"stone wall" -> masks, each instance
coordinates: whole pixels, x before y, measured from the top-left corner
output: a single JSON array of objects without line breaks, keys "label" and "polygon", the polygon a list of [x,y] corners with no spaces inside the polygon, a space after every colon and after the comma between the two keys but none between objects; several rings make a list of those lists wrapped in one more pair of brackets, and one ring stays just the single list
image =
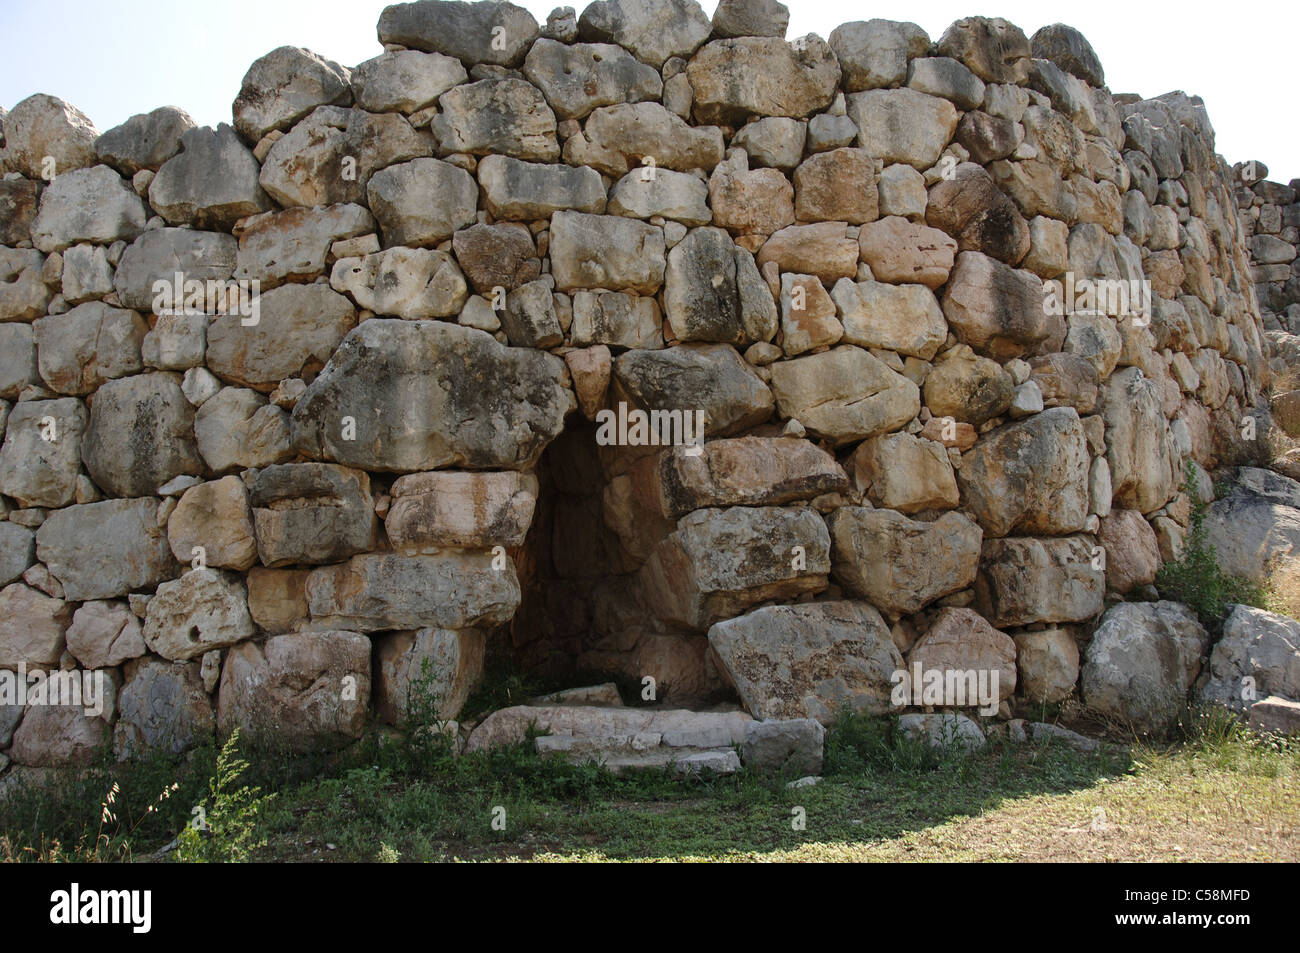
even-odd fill
[{"label": "stone wall", "polygon": [[[1128,604],[1092,637],[1109,602],[1147,597],[1159,563],[1178,551],[1190,514],[1182,473],[1258,457],[1242,421],[1262,411],[1268,353],[1232,178],[1198,98],[1112,96],[1087,40],[1060,25],[1028,37],[1005,20],[961,19],[934,41],[913,24],[874,20],[787,42],[780,3],[723,1],[711,23],[693,0],[605,0],[537,22],[511,3],[418,2],[386,8],[377,28],[385,53],[350,70],[296,47],[276,49],[250,67],[227,125],[202,129],[168,106],[101,134],[69,103],[34,95],[3,116],[0,254],[0,669],[101,671],[113,690],[101,714],[44,705],[0,706],[0,764],[56,765],[162,746],[179,752],[217,727],[294,748],[347,743],[372,719],[401,723],[411,683],[428,659],[445,716],[454,718],[491,655],[560,678],[604,672],[654,687],[660,704],[739,702],[755,717],[832,719],[840,709],[891,710],[891,675],[908,666],[998,673],[1001,709],[1071,700],[1157,727],[1143,679],[1186,691],[1206,643],[1176,611]],[[645,413],[702,414],[707,442],[646,445]],[[1152,635],[1134,655],[1113,650],[1132,630]]]}]

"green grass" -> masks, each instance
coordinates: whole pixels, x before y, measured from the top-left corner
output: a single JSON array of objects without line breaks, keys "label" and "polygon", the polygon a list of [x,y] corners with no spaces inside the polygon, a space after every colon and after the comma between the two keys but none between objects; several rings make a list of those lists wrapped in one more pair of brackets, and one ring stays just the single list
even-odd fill
[{"label": "green grass", "polygon": [[[788,789],[784,780],[742,773],[731,777],[679,779],[660,772],[616,778],[598,767],[540,758],[527,745],[457,757],[447,749],[412,760],[406,740],[376,734],[333,758],[294,759],[243,752],[250,766],[237,783],[276,792],[247,830],[252,859],[304,861],[569,860],[1048,860],[1300,859],[1300,750],[1293,744],[1253,735],[1225,716],[1213,714],[1185,721],[1180,738],[1167,747],[1129,749],[1111,745],[1087,755],[1056,745],[991,743],[971,756],[929,749],[895,736],[890,719],[848,718],[827,733],[825,779],[815,787]],[[184,764],[103,765],[45,791],[18,790],[0,810],[0,856],[15,860],[139,860],[168,844],[191,819],[191,811],[209,791],[217,753],[207,748]],[[118,782],[113,823],[102,819],[103,794]],[[172,783],[178,787],[152,812],[145,810]],[[804,830],[791,825],[796,807],[807,817]],[[504,831],[493,828],[504,808]]]}]

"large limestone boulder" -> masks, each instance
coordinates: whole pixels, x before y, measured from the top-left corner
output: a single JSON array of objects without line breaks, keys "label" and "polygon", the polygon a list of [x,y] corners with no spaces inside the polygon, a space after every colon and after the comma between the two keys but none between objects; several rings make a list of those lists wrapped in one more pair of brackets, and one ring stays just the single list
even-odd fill
[{"label": "large limestone boulder", "polygon": [[249,389],[225,386],[204,401],[195,415],[194,425],[195,443],[209,471],[219,474],[239,469],[262,467],[284,462],[293,456],[289,414],[279,407],[269,404],[261,394]]},{"label": "large limestone boulder", "polygon": [[88,417],[83,404],[74,398],[18,402],[8,414],[4,442],[0,450],[0,492],[24,506],[61,507],[71,503],[75,497],[81,457],[81,444]]},{"label": "large limestone boulder", "polygon": [[285,130],[321,105],[349,105],[352,99],[348,71],[336,63],[305,49],[283,45],[253,62],[244,76],[240,91],[232,106],[234,127],[247,141],[255,143],[272,130]]},{"label": "large limestone boulder", "polygon": [[489,626],[510,621],[522,597],[513,563],[482,553],[447,553],[433,556],[406,556],[395,554],[372,554],[355,556],[347,563],[312,570],[305,587],[314,629],[330,629],[345,623],[361,632],[432,627],[455,629]]},{"label": "large limestone boulder", "polygon": [[874,89],[850,94],[847,104],[848,115],[858,126],[860,144],[887,164],[904,163],[922,171],[934,165],[946,145],[951,141],[958,124],[958,111],[952,102],[908,88],[898,89]]},{"label": "large limestone boulder", "polygon": [[373,676],[376,713],[381,720],[394,725],[401,725],[415,709],[426,716],[432,714],[441,719],[455,719],[482,676],[486,641],[484,632],[477,629],[456,630],[426,628],[416,631],[388,633],[376,638]]},{"label": "large limestone boulder", "polygon": [[[178,272],[188,281],[195,280],[206,283],[211,280],[226,282],[231,278],[236,266],[238,243],[233,236],[189,229],[175,228],[160,228],[144,232],[124,250],[114,276],[114,284],[122,306],[146,312],[154,312],[158,294],[154,286],[160,281],[172,285]],[[175,307],[169,294],[161,303],[163,308]]]},{"label": "large limestone boulder", "polygon": [[1240,577],[1255,583],[1265,583],[1277,565],[1289,559],[1300,550],[1300,510],[1251,493],[1238,491],[1209,505],[1204,522],[1206,542],[1214,547],[1219,567],[1226,574]]},{"label": "large limestone boulder", "polygon": [[740,432],[768,420],[774,407],[771,391],[732,347],[720,344],[688,344],[657,351],[633,350],[620,355],[614,362],[612,389],[619,398],[646,412],[700,409],[704,412],[705,432],[710,436],[724,436]]},{"label": "large limestone boulder", "polygon": [[775,363],[771,367],[773,393],[782,416],[799,420],[810,432],[841,445],[902,428],[920,412],[920,393],[915,383],[891,369],[867,350],[846,345],[821,353]]},{"label": "large limestone boulder", "polygon": [[240,314],[217,315],[207,327],[206,366],[223,379],[247,387],[269,392],[282,380],[322,368],[345,335],[356,325],[356,312],[349,300],[326,285],[318,283],[309,285],[289,284],[260,294],[258,322],[250,326]]},{"label": "large limestone boulder", "polygon": [[[56,97],[45,94],[35,94],[19,102],[3,119],[3,148],[0,152],[6,170],[19,172],[28,179],[45,179],[94,165],[96,161],[94,145],[98,132],[88,117],[75,107]],[[53,161],[52,168],[47,161],[47,157]]]},{"label": "large limestone boulder", "polygon": [[362,205],[346,203],[318,208],[295,208],[259,215],[243,223],[240,232],[235,278],[261,281],[261,290],[266,291],[286,281],[313,280],[324,272],[332,243],[375,232],[376,224],[369,211]]},{"label": "large limestone boulder", "polygon": [[150,495],[174,477],[184,474],[197,475],[204,471],[194,436],[194,413],[174,374],[158,372],[106,382],[96,393],[82,445],[82,457],[88,472],[99,487],[111,494],[125,497]]},{"label": "large limestone boulder", "polygon": [[124,176],[131,177],[141,170],[157,171],[162,165],[180,151],[182,135],[196,124],[187,113],[177,107],[164,106],[142,114],[135,115],[99,136],[94,145],[99,161],[112,167]]},{"label": "large limestone boulder", "polygon": [[742,711],[718,712],[554,704],[548,705],[520,705],[495,711],[474,729],[465,745],[467,753],[526,742],[536,730],[545,733],[534,741],[537,752],[544,755],[560,754],[577,763],[596,762],[615,774],[626,770],[663,770],[692,774],[707,770],[719,773],[735,773],[741,766],[733,748],[742,745],[753,719]]},{"label": "large limestone boulder", "polygon": [[533,44],[525,60],[523,73],[541,91],[559,119],[582,119],[597,107],[659,100],[663,91],[663,83],[657,70],[637,60],[621,47],[605,43],[581,43],[569,45],[544,37]]},{"label": "large limestone boulder", "polygon": [[5,586],[21,577],[35,561],[35,534],[34,530],[6,521],[0,524],[0,586]]},{"label": "large limestone boulder", "polygon": [[893,675],[903,669],[903,660],[877,610],[864,603],[839,601],[771,606],[711,626],[708,640],[746,708],[758,718],[813,718],[824,725],[830,724],[844,711],[879,714],[889,711]]},{"label": "large limestone boulder", "polygon": [[[977,707],[993,706],[1013,695],[1017,684],[1017,646],[1010,636],[992,627],[982,616],[968,608],[947,607],[940,610],[926,634],[919,639],[907,655],[908,676],[913,679],[919,670],[924,683],[925,673],[936,670],[944,673],[944,706]],[[978,676],[973,687],[967,678],[952,696],[948,696],[949,673],[973,673]],[[989,689],[990,697],[982,697],[979,691],[984,688]],[[915,692],[918,688],[913,684],[910,691]]]},{"label": "large limestone boulder", "polygon": [[868,264],[876,281],[907,285],[912,283],[924,285],[933,291],[946,282],[952,269],[957,249],[957,241],[938,229],[912,222],[898,215],[891,215],[861,226],[859,234],[861,258]]},{"label": "large limestone boulder", "polygon": [[381,316],[390,315],[410,320],[420,320],[457,315],[470,297],[465,277],[452,256],[444,251],[421,248],[394,247],[360,257],[343,258],[336,261],[330,277],[330,284],[335,291],[349,295],[358,306]]},{"label": "large limestone boulder", "polygon": [[270,466],[260,470],[251,482],[249,495],[258,556],[264,566],[337,562],[373,548],[378,524],[367,472],[325,463],[303,463]]},{"label": "large limestone boulder", "polygon": [[[229,651],[222,671],[217,708],[217,727],[224,736],[237,727],[250,744],[268,749],[301,752],[338,747],[362,735],[370,700],[371,666],[371,642],[365,636],[347,630],[274,635],[263,644],[244,643]],[[303,673],[309,671],[313,677],[304,680]]]},{"label": "large limestone boulder", "polygon": [[205,230],[229,231],[239,219],[269,210],[273,205],[259,183],[260,168],[256,158],[239,139],[231,127],[223,123],[214,130],[210,127],[196,127],[186,130],[182,137],[182,151],[163,164],[149,186],[149,204],[172,225],[190,225]]},{"label": "large limestone boulder", "polygon": [[720,0],[713,15],[713,34],[723,37],[762,36],[784,37],[789,22],[789,9],[777,0]]},{"label": "large limestone boulder", "polygon": [[434,104],[441,95],[468,78],[465,68],[457,59],[438,53],[427,53],[417,50],[408,49],[384,53],[364,62],[351,71],[351,85],[358,107],[373,112],[398,111],[408,115]]},{"label": "large limestone boulder", "polygon": [[513,223],[492,224],[478,224],[457,231],[452,238],[456,259],[474,290],[483,295],[491,295],[498,286],[509,292],[540,277],[541,262],[531,234],[525,226]]},{"label": "large limestone boulder", "polygon": [[33,329],[40,373],[47,386],[59,393],[79,396],[89,394],[106,381],[137,373],[143,368],[141,348],[148,327],[137,312],[112,307],[99,301],[90,301],[61,314],[49,315],[34,322]]},{"label": "large limestone boulder", "polygon": [[532,474],[505,472],[433,472],[404,475],[393,482],[391,492],[392,501],[384,522],[388,537],[395,551],[406,553],[432,552],[447,547],[491,549],[496,546],[512,548],[522,545],[532,519],[538,493],[538,479]]},{"label": "large limestone boulder", "polygon": [[830,568],[830,539],[821,517],[810,508],[736,507],[698,510],[678,520],[678,528],[658,545],[638,574],[644,604],[653,614],[678,625],[702,631],[718,620],[734,616],[759,602],[791,598],[825,589]]},{"label": "large limestone boulder", "polygon": [[657,167],[686,172],[696,169],[711,171],[724,157],[724,147],[721,129],[715,126],[692,126],[657,103],[639,103],[597,108],[588,118],[582,132],[567,139],[563,151],[564,161],[569,164],[589,165],[596,171],[612,177],[621,177],[647,157],[653,159]]},{"label": "large limestone boulder", "polygon": [[120,760],[156,752],[165,752],[174,756],[211,740],[215,726],[213,704],[205,688],[198,662],[181,665],[151,657],[129,663],[124,670],[124,682],[118,700],[118,718],[114,728],[114,749]]},{"label": "large limestone boulder", "polygon": [[32,225],[32,242],[44,252],[61,251],[78,242],[109,244],[118,240],[130,241],[143,231],[147,215],[143,202],[117,174],[107,166],[97,165],[88,168],[65,172],[57,176],[42,192],[39,211]]},{"label": "large limestone boulder", "polygon": [[740,344],[771,339],[775,331],[777,316],[776,304],[751,255],[734,244],[726,232],[717,228],[696,228],[667,254],[664,295],[665,311],[678,341],[707,341]]},{"label": "large limestone boulder", "polygon": [[690,61],[686,73],[694,92],[694,113],[699,122],[733,125],[751,116],[779,116],[802,118],[824,110],[834,97],[840,78],[840,68],[831,47],[815,33],[791,42],[775,37],[745,37],[717,40],[706,45]]},{"label": "large limestone boulder", "polygon": [[1201,669],[1202,657],[1209,647],[1209,636],[1189,608],[1177,603],[1164,601],[1153,603],[1120,603],[1105,613],[1086,651],[1081,676],[1082,699],[1088,707],[1141,733],[1162,734],[1174,725],[1187,702],[1188,693]]},{"label": "large limestone boulder", "polygon": [[832,290],[831,295],[844,328],[844,340],[848,343],[868,348],[877,348],[927,360],[932,359],[947,337],[948,328],[934,294],[922,284],[889,284],[877,281],[854,282],[849,279],[839,279]]},{"label": "large limestone boulder", "polygon": [[832,545],[832,573],[850,594],[863,598],[891,616],[912,614],[942,596],[966,588],[974,582],[980,562],[982,533],[978,525],[964,514],[950,512],[931,523],[916,521],[892,510],[847,506],[835,510],[828,519]]},{"label": "large limestone boulder", "polygon": [[1073,691],[1078,680],[1080,660],[1076,640],[1068,630],[1055,628],[1019,632],[1015,637],[1018,686],[1022,695],[1031,703],[1050,704],[1065,700]]},{"label": "large limestone boulder", "polygon": [[166,534],[158,519],[159,502],[152,498],[114,500],[71,506],[52,512],[37,532],[37,557],[63,585],[65,597],[75,601],[120,597],[134,591],[151,589],[176,573],[176,564],[168,546]]},{"label": "large limestone boulder", "polygon": [[751,722],[747,729],[742,751],[742,758],[746,766],[754,771],[771,774],[783,774],[803,777],[821,775],[823,761],[824,727],[814,719],[783,719]]},{"label": "large limestone boulder", "polygon": [[1088,40],[1076,29],[1065,24],[1055,23],[1038,29],[1030,39],[1033,58],[1049,60],[1062,69],[1096,88],[1104,87],[1104,72],[1100,61]]},{"label": "large limestone boulder", "polygon": [[616,216],[598,216],[566,211],[553,215],[551,225],[550,256],[557,289],[563,291],[594,288],[654,295],[662,284],[666,265],[664,236],[662,228]]},{"label": "large limestone boulder", "polygon": [[598,0],[586,6],[579,19],[579,35],[583,40],[616,44],[629,50],[640,60],[659,69],[669,57],[689,58],[710,34],[713,25],[695,0]]},{"label": "large limestone boulder", "polygon": [[523,160],[553,162],[560,157],[560,149],[556,135],[556,116],[537,87],[521,79],[507,78],[491,78],[453,88],[440,98],[438,112],[429,126],[443,153],[466,153],[474,155],[502,154]]},{"label": "large limestone boulder", "polygon": [[1129,509],[1113,509],[1101,519],[1098,534],[1098,543],[1106,551],[1105,565],[1107,588],[1122,595],[1154,582],[1161,563],[1159,546],[1154,528],[1137,511]]},{"label": "large limestone boulder", "polygon": [[1008,411],[1014,398],[1015,388],[1014,381],[1008,372],[994,360],[976,355],[968,345],[958,345],[947,350],[935,361],[925,379],[923,391],[926,405],[936,418],[949,418],[977,426]]},{"label": "large limestone boulder", "polygon": [[966,162],[957,166],[951,178],[943,178],[930,189],[926,213],[926,224],[943,230],[957,240],[960,251],[976,251],[1010,265],[1017,265],[1030,251],[1030,228],[1012,200],[1003,193],[986,170],[976,163]]},{"label": "large limestone boulder", "polygon": [[694,510],[709,507],[778,505],[846,490],[849,481],[833,456],[806,440],[746,436],[708,441],[699,453],[691,453],[689,448],[675,447],[663,453],[657,464],[658,494],[663,514],[675,520]]},{"label": "large limestone boulder", "polygon": [[55,282],[47,283],[44,271],[45,257],[36,249],[22,249],[0,248],[0,321],[29,321],[43,315],[55,292],[51,287]]},{"label": "large limestone boulder", "polygon": [[1300,622],[1288,617],[1243,605],[1233,605],[1223,623],[1223,631],[1210,656],[1207,678],[1200,686],[1199,695],[1203,700],[1226,705],[1239,711],[1250,708],[1254,700],[1276,695],[1294,701],[1300,700]]},{"label": "large limestone boulder", "polygon": [[17,178],[0,180],[0,245],[14,246],[21,242],[32,240],[31,229],[38,209],[41,187],[38,182]]},{"label": "large limestone boulder", "polygon": [[467,67],[479,64],[508,67],[518,67],[539,33],[537,21],[527,10],[512,3],[495,0],[476,2],[419,0],[385,7],[378,23],[379,41],[385,45],[396,44],[427,52],[441,53],[460,60]]},{"label": "large limestone boulder", "polygon": [[[325,368],[293,407],[294,443],[310,456],[370,470],[413,472],[462,465],[478,468],[528,469],[560,430],[565,416],[575,405],[573,393],[562,384],[563,362],[559,357],[531,350],[503,347],[484,332],[445,323],[371,319],[351,330]],[[347,430],[349,419],[356,429]]]},{"label": "large limestone boulder", "polygon": [[853,479],[859,491],[864,492],[874,505],[909,514],[932,509],[952,509],[959,505],[960,499],[953,467],[943,444],[935,440],[902,432],[879,436],[863,442],[854,453],[850,460]]},{"label": "large limestone boulder", "polygon": [[125,602],[93,600],[84,603],[75,612],[65,634],[68,650],[85,669],[111,668],[145,654],[146,649],[140,620]]},{"label": "large limestone boulder", "polygon": [[1057,536],[1083,530],[1089,513],[1088,478],[1090,459],[1082,423],[1073,408],[1055,408],[1001,428],[987,435],[963,455],[958,477],[967,505],[990,536],[1005,536],[1015,531]]},{"label": "large limestone boulder", "polygon": [[1052,334],[1053,326],[1045,309],[1042,281],[1032,272],[1014,269],[979,252],[963,251],[959,255],[942,299],[943,313],[956,336],[980,353],[1000,361],[1021,356]]},{"label": "large limestone boulder", "polygon": [[1179,482],[1178,473],[1158,385],[1136,367],[1126,367],[1111,376],[1102,387],[1101,413],[1105,422],[1105,440],[1111,472],[1114,503],[1146,514],[1164,505],[1176,493]]},{"label": "large limestone boulder", "polygon": [[0,668],[14,670],[21,665],[36,668],[56,668],[65,646],[65,634],[72,617],[71,607],[61,599],[53,598],[19,581],[0,589]]},{"label": "large limestone boulder", "polygon": [[996,627],[1012,627],[1041,622],[1053,623],[1086,621],[1101,612],[1104,602],[1104,574],[1098,566],[1094,568],[1094,546],[1088,537],[1071,536],[1051,539],[1017,538],[991,539],[984,541],[981,570],[976,589],[979,611]]},{"label": "large limestone boulder", "polygon": [[436,143],[427,130],[416,131],[406,118],[396,113],[373,114],[362,110],[323,105],[277,140],[265,156],[259,178],[262,188],[284,208],[367,202],[366,189],[372,174],[391,165],[434,154]]},{"label": "large limestone boulder", "polygon": [[1001,18],[971,17],[953,22],[936,44],[939,55],[958,59],[985,82],[1022,85],[1027,79],[1030,55],[1030,42],[1018,27]]},{"label": "large limestone boulder", "polygon": [[930,42],[927,33],[915,23],[873,19],[869,21],[856,21],[842,24],[832,31],[829,41],[841,67],[846,93],[902,85],[906,80],[909,60],[926,55]]},{"label": "large limestone boulder", "polygon": [[477,171],[487,207],[495,218],[507,220],[531,220],[548,218],[556,211],[571,210],[586,213],[603,213],[606,207],[606,192],[598,172],[590,168],[527,162],[506,156],[486,156],[480,161]]},{"label": "large limestone boulder", "polygon": [[151,652],[173,660],[190,660],[215,649],[226,648],[254,635],[256,630],[248,610],[246,587],[238,575],[223,570],[191,569],[176,580],[160,584],[147,606],[143,636]]},{"label": "large limestone boulder", "polygon": [[247,487],[242,479],[233,475],[218,480],[198,484],[186,490],[168,519],[167,528],[169,546],[179,562],[188,563],[195,559],[195,547],[202,547],[203,562],[207,566],[245,571],[257,561],[257,548]]},{"label": "large limestone boulder", "polygon": [[374,174],[370,179],[367,188],[369,206],[378,221],[386,246],[433,246],[448,238],[458,229],[475,223],[477,191],[473,177],[463,169],[434,158],[417,158],[410,161],[389,166]]},{"label": "large limestone boulder", "polygon": [[[51,768],[88,767],[94,764],[111,745],[111,725],[116,713],[116,701],[121,679],[115,669],[87,673],[70,673],[76,675],[85,676],[96,679],[103,711],[97,712],[91,706],[43,705],[29,705],[22,722],[14,733],[12,746],[9,753],[16,765]],[[92,714],[86,714],[89,706]]]}]

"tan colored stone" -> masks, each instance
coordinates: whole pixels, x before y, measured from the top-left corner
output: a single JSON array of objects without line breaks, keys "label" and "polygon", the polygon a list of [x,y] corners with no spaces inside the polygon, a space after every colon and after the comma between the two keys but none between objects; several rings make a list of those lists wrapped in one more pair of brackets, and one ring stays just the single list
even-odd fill
[{"label": "tan colored stone", "polygon": [[957,250],[957,242],[942,231],[894,215],[862,226],[859,233],[860,257],[869,265],[877,281],[903,284],[916,283],[935,290],[948,280]]}]

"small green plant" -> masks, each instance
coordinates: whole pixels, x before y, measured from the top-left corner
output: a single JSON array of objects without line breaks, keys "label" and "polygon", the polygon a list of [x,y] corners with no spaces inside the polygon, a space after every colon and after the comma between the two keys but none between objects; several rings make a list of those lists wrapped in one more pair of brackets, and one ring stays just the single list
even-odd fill
[{"label": "small green plant", "polygon": [[1216,625],[1223,619],[1230,604],[1243,604],[1265,608],[1266,595],[1262,588],[1240,578],[1224,573],[1219,565],[1217,553],[1205,530],[1206,504],[1200,500],[1199,481],[1194,469],[1189,462],[1185,470],[1185,478],[1182,488],[1192,502],[1190,524],[1179,558],[1165,563],[1161,568],[1156,580],[1156,586],[1162,598],[1184,603],[1193,609],[1204,623]]},{"label": "small green plant", "polygon": [[252,851],[266,845],[266,838],[256,839],[256,830],[261,813],[276,795],[260,795],[261,788],[237,784],[250,765],[240,755],[238,749],[239,730],[237,728],[224,743],[218,755],[215,772],[209,782],[209,793],[195,810],[193,820],[177,838],[177,858],[184,862],[245,862]]},{"label": "small green plant", "polygon": [[409,682],[404,720],[408,767],[417,773],[426,772],[445,766],[454,756],[455,739],[450,730],[449,720],[442,717],[442,696],[436,686],[437,676],[431,660],[426,657],[421,659],[420,674]]}]

